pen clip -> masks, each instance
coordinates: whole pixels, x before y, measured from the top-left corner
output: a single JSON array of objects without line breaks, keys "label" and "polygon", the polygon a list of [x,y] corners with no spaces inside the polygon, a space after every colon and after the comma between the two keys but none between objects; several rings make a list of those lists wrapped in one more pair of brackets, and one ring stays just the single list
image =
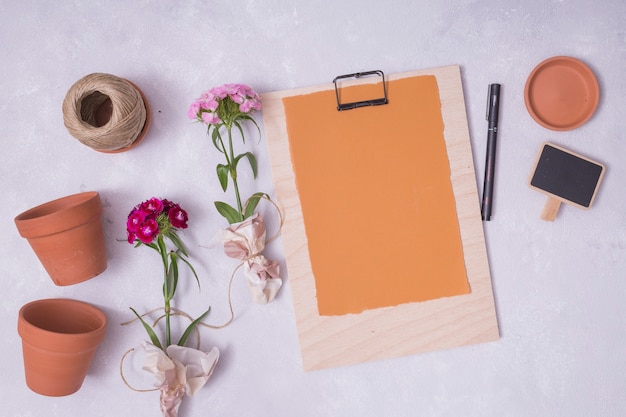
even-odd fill
[{"label": "pen clip", "polygon": [[491,123],[493,122],[497,123],[499,110],[498,111],[499,104],[500,84],[489,84],[488,87],[487,108],[486,111],[486,120]]}]

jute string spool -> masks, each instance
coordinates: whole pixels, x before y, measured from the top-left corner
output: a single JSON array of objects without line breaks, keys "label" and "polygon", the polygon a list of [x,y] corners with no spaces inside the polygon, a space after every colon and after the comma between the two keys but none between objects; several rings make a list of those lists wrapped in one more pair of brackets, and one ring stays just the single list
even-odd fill
[{"label": "jute string spool", "polygon": [[120,152],[128,149],[142,139],[148,126],[150,117],[147,102],[138,88],[129,81],[109,74],[99,73],[94,73],[86,76],[77,81],[68,91],[62,106],[64,123],[70,134],[84,144],[98,151],[105,152]]}]

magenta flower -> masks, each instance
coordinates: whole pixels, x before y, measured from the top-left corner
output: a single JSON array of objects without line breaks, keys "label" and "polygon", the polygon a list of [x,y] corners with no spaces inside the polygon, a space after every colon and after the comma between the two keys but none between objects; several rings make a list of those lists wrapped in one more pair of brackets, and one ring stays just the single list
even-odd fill
[{"label": "magenta flower", "polygon": [[[141,208],[149,213],[153,213],[157,215],[163,211],[163,202],[159,199],[155,197],[154,197],[149,200],[141,204]],[[150,216],[150,214],[147,215]]]},{"label": "magenta flower", "polygon": [[168,213],[168,217],[173,227],[178,228],[183,228],[181,229],[187,228],[187,224],[188,218],[187,212],[177,205],[176,205],[169,209]]},{"label": "magenta flower", "polygon": [[177,229],[183,229],[187,228],[188,216],[187,212],[178,204],[166,199],[161,199],[154,197],[135,206],[128,216],[126,225],[128,242],[132,244],[138,242],[146,244],[151,244],[159,234],[169,237],[174,234]]},{"label": "magenta flower", "polygon": [[158,224],[155,220],[151,219],[147,219],[140,227],[136,234],[137,238],[143,243],[151,243],[158,234],[159,230]]},{"label": "magenta flower", "polygon": [[127,230],[131,233],[136,233],[146,219],[147,213],[141,209],[135,209],[129,214],[127,222]]},{"label": "magenta flower", "polygon": [[162,199],[163,209],[163,211],[167,213],[172,207],[177,206],[179,205],[166,199]]}]

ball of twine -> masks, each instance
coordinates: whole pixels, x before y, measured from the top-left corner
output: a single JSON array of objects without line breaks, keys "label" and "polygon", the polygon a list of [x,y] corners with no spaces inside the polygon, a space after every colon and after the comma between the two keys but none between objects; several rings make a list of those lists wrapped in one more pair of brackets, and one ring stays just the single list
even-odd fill
[{"label": "ball of twine", "polygon": [[96,150],[106,152],[120,151],[134,143],[143,130],[147,120],[147,107],[140,91],[131,82],[113,75],[101,73],[94,73],[86,76],[77,81],[68,91],[62,106],[64,123],[70,134],[84,144]]}]

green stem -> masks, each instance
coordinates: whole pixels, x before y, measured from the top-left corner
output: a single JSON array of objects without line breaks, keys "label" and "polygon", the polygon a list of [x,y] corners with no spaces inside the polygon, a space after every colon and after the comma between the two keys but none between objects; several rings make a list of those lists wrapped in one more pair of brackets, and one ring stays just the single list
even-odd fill
[{"label": "green stem", "polygon": [[[230,166],[231,162],[231,160],[227,151],[224,145],[221,135],[217,134],[219,135],[217,137],[220,143],[221,147],[224,151],[223,153],[224,153],[226,160],[227,165]],[[230,133],[230,130],[229,131]],[[232,146],[231,147],[232,149]]]},{"label": "green stem", "polygon": [[171,343],[170,321],[170,302],[166,298],[165,303],[165,310],[166,330],[166,345],[165,347],[169,346]]},{"label": "green stem", "polygon": [[239,191],[236,178],[233,178],[233,182],[235,190],[236,197],[238,206],[238,210],[241,216],[241,220],[243,221],[243,208]]},{"label": "green stem", "polygon": [[[230,171],[233,182],[237,202],[238,210],[239,211],[241,220],[243,221],[243,208],[241,200],[240,193],[237,180],[236,167],[229,164],[230,168],[231,166],[231,171]],[[234,153],[232,137],[232,125],[227,125],[228,138],[229,144],[230,160],[233,161],[235,160]]]},{"label": "green stem", "polygon": [[170,299],[169,295],[170,293],[170,283],[168,279],[169,263],[169,257],[167,256],[165,244],[163,237],[160,233],[157,238],[159,252],[161,256],[164,268],[164,275],[163,292],[165,304],[166,332],[166,339],[165,348],[171,344],[170,325]]}]

